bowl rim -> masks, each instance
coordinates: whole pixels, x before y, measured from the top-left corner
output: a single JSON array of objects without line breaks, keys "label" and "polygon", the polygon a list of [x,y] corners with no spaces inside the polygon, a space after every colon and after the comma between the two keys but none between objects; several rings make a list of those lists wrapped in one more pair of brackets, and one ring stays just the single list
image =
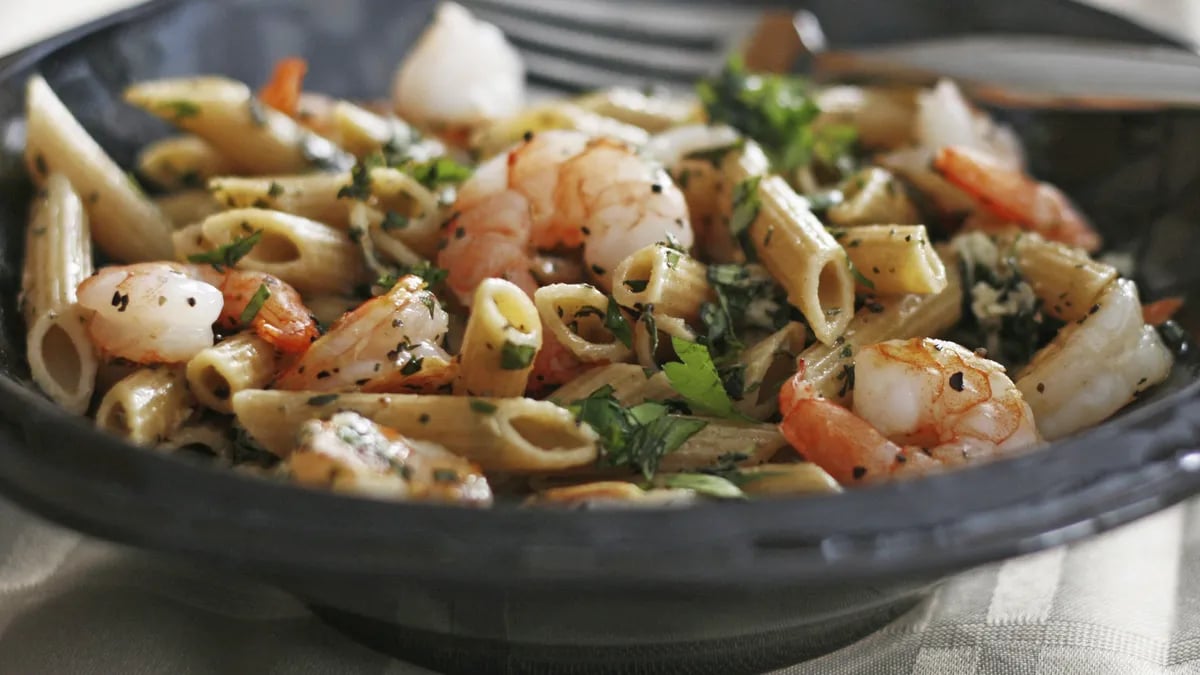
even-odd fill
[{"label": "bowl rim", "polygon": [[[504,506],[484,511],[368,500],[271,482],[133,446],[64,411],[6,372],[0,385],[0,492],[38,513],[77,529],[119,541],[266,570],[385,577],[416,576],[495,586],[566,585],[585,579],[592,585],[741,587],[934,575],[1071,541],[1143,516],[1200,491],[1200,381],[1194,381],[1169,396],[1040,451],[913,482],[884,484],[835,495],[652,511],[564,511],[519,509]],[[195,0],[150,0],[41,41],[0,60],[0,87],[10,87],[53,55],[90,35],[190,4]],[[1018,484],[1024,497],[1018,498],[999,488]]]}]

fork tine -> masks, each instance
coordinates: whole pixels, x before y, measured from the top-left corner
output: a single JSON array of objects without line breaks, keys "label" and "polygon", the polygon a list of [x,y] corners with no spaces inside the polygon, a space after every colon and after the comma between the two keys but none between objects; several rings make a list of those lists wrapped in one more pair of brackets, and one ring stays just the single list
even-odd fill
[{"label": "fork tine", "polygon": [[705,73],[719,63],[720,52],[712,48],[701,50],[659,46],[630,41],[594,32],[589,34],[480,9],[478,16],[497,25],[515,45],[528,51],[561,56],[614,71],[641,75],[643,79],[662,78],[677,80],[693,79]]},{"label": "fork tine", "polygon": [[580,32],[604,31],[609,34],[624,32],[681,45],[709,47],[726,44],[731,31],[741,24],[748,24],[748,12],[743,8],[720,6],[695,7],[669,3],[615,1],[581,2],[574,0],[465,0],[464,5],[510,15],[519,15],[532,21],[576,28]]}]

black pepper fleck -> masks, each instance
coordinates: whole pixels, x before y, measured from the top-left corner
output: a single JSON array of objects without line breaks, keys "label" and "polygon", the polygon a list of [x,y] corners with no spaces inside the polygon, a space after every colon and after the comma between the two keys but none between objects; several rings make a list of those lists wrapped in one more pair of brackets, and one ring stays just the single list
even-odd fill
[{"label": "black pepper fleck", "polygon": [[964,373],[960,371],[951,375],[949,379],[949,384],[952,389],[959,392],[963,391],[964,387]]},{"label": "black pepper fleck", "polygon": [[855,466],[852,470],[852,475],[855,480],[860,480],[866,475],[867,471],[866,467],[860,466]]}]

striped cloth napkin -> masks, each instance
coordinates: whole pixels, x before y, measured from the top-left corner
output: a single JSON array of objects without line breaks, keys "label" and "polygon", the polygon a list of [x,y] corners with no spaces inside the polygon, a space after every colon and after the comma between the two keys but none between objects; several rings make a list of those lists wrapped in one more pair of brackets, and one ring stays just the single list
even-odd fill
[{"label": "striped cloth napkin", "polygon": [[[917,607],[877,633],[824,657],[777,671],[776,675],[1149,675],[1200,673],[1200,501],[1193,500],[1112,532],[1075,544],[987,566],[951,578]],[[128,675],[333,674],[414,675],[431,673],[364,648],[316,620],[295,598],[232,575],[92,540],[52,526],[0,501],[0,672],[34,675],[66,673],[120,673]]]}]

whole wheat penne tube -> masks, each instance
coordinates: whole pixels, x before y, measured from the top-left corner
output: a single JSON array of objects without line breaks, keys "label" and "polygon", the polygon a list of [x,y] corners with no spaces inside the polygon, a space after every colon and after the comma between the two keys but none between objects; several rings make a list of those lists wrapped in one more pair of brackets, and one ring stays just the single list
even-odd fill
[{"label": "whole wheat penne tube", "polygon": [[633,406],[651,399],[659,400],[678,396],[662,372],[648,372],[639,365],[626,363],[613,363],[590,369],[563,385],[552,394],[551,400],[565,405],[586,398],[601,388],[608,387],[613,388],[613,396],[622,406]]},{"label": "whole wheat penne tube", "polygon": [[125,89],[125,100],[207,141],[231,162],[241,174],[292,174],[315,170],[347,170],[353,163],[353,158],[328,140],[302,127],[286,115],[261,104],[245,83],[222,77],[203,76],[139,82]]},{"label": "whole wheat penne tube", "polygon": [[846,227],[866,225],[893,224],[899,225],[918,224],[920,220],[919,213],[904,189],[891,173],[882,168],[872,167],[858,172],[845,182],[842,187],[843,201],[828,208],[828,219],[834,225]]},{"label": "whole wheat penne tube", "polygon": [[[186,190],[158,197],[154,201],[156,205],[176,229],[172,234],[173,242],[179,229],[202,221],[209,216],[220,211],[222,207],[207,190]],[[176,255],[182,257],[181,251],[176,250]]]},{"label": "whole wheat penne tube", "polygon": [[234,450],[234,445],[228,425],[209,422],[193,422],[184,424],[154,448],[163,451],[198,450],[211,454],[214,458],[228,464]]},{"label": "whole wheat penne tube", "polygon": [[586,425],[578,425],[569,411],[550,402],[522,398],[484,399],[456,396],[389,394],[326,394],[264,390],[247,390],[234,395],[233,404],[238,420],[263,447],[284,458],[294,449],[296,429],[307,419],[326,418],[338,410],[352,410],[411,438],[438,442],[454,453],[478,463],[483,469],[520,473],[563,469],[593,463],[598,456],[597,435]]},{"label": "whole wheat penne tube", "polygon": [[172,191],[204,188],[210,178],[232,172],[234,168],[227,158],[204,140],[189,134],[162,139],[149,144],[138,154],[137,165],[139,174],[161,189]]},{"label": "whole wheat penne tube", "polygon": [[859,290],[882,295],[894,295],[912,293],[937,293],[946,287],[946,268],[930,242],[924,225],[867,225],[833,231],[834,236],[842,245],[859,275]]},{"label": "whole wheat penne tube", "polygon": [[96,422],[99,427],[123,437],[134,444],[151,446],[160,443],[174,434],[195,411],[195,402],[188,388],[182,369],[170,367],[140,368],[115,384],[102,398],[96,414]]},{"label": "whole wheat penne tube", "polygon": [[36,183],[42,183],[53,172],[62,173],[83,201],[89,217],[91,236],[98,247],[113,260],[126,263],[168,259],[172,258],[171,224],[140,189],[85,130],[41,77],[35,75],[29,79],[26,92],[27,125],[25,158],[30,174]]},{"label": "whole wheat penne tube", "polygon": [[516,285],[505,280],[493,278],[484,280],[476,289],[459,356],[460,364],[454,383],[454,392],[459,395],[505,397],[519,396],[524,394],[536,354],[542,347],[542,322],[532,300]]},{"label": "whole wheat penne tube", "polygon": [[850,400],[853,390],[854,353],[860,348],[888,340],[940,335],[959,322],[961,317],[963,290],[956,259],[944,256],[948,284],[940,293],[896,296],[869,300],[855,315],[838,341],[831,345],[815,344],[799,355],[804,364],[806,376],[824,397],[845,404]]},{"label": "whole wheat penne tube", "polygon": [[446,150],[443,144],[435,139],[422,137],[413,127],[393,116],[382,116],[349,101],[339,100],[332,107],[330,121],[334,129],[334,136],[343,148],[359,158],[387,149],[393,153],[399,153],[418,162],[444,155]]},{"label": "whole wheat penne tube", "polygon": [[36,200],[26,236],[21,303],[25,319],[27,358],[33,380],[50,398],[71,412],[80,414],[86,411],[94,390],[98,360],[84,324],[85,317],[76,303],[76,287],[93,272],[92,247],[85,208],[65,176],[55,172],[46,179],[43,195]]},{"label": "whole wheat penne tube", "polygon": [[552,284],[539,288],[534,295],[534,302],[546,331],[577,358],[587,363],[624,361],[631,357],[631,350],[605,324],[605,318],[608,312],[608,297],[595,288],[586,284]]},{"label": "whole wheat penne tube", "polygon": [[655,244],[636,251],[620,263],[614,272],[613,298],[622,306],[641,310],[652,305],[657,316],[678,318],[688,322],[697,322],[702,304],[715,300],[715,294],[707,279],[708,267],[685,253],[661,244]]},{"label": "whole wheat penne tube", "polygon": [[216,214],[203,221],[201,231],[207,245],[216,248],[261,231],[261,240],[237,263],[240,268],[261,271],[278,277],[303,293],[322,293],[347,292],[366,279],[360,251],[345,233],[315,221],[280,212],[261,209],[237,209]]},{"label": "whole wheat penne tube", "polygon": [[343,188],[351,184],[350,172],[337,172],[279,176],[250,177],[228,176],[218,176],[209,181],[208,188],[215,200],[228,209],[258,208],[275,210],[314,220],[335,228],[344,230],[348,227],[350,204],[337,196]]},{"label": "whole wheat penne tube", "polygon": [[679,448],[663,457],[659,464],[659,472],[690,471],[717,466],[722,460],[737,459],[736,463],[757,464],[766,461],[787,444],[775,424],[749,424],[716,419],[706,419],[707,425],[683,443]]},{"label": "whole wheat penne tube", "polygon": [[790,302],[805,316],[815,337],[824,344],[830,344],[843,333],[852,316],[854,301],[854,285],[845,251],[811,212],[807,203],[779,176],[765,176],[767,161],[761,150],[755,143],[748,143],[742,151],[728,154],[723,164],[726,176],[735,185],[734,196],[742,195],[744,203],[734,205],[734,211],[749,210],[756,199],[757,211],[747,229],[747,234],[759,258],[786,291]]},{"label": "whole wheat penne tube", "polygon": [[808,462],[796,463],[771,463],[739,469],[739,485],[749,497],[778,497],[820,494],[835,494],[843,491],[840,485],[826,472],[815,464]]},{"label": "whole wheat penne tube", "polygon": [[734,403],[739,412],[753,419],[765,420],[778,412],[778,392],[783,382],[795,372],[795,358],[805,349],[806,331],[802,323],[790,321],[787,325],[744,350],[737,361],[744,366],[742,378],[744,383],[743,397]]},{"label": "whole wheat penne tube", "polygon": [[277,352],[272,346],[252,333],[240,333],[200,352],[187,363],[186,376],[190,389],[200,404],[218,412],[229,414],[233,412],[231,397],[238,391],[263,388],[272,381],[277,371]]},{"label": "whole wheat penne tube", "polygon": [[1117,270],[1111,266],[1094,260],[1085,252],[1059,243],[1046,241],[1037,234],[1021,234],[1014,243],[1017,266],[1043,304],[1043,310],[1055,317],[1066,322],[1078,321],[1087,315],[1107,288],[1118,276]]}]

